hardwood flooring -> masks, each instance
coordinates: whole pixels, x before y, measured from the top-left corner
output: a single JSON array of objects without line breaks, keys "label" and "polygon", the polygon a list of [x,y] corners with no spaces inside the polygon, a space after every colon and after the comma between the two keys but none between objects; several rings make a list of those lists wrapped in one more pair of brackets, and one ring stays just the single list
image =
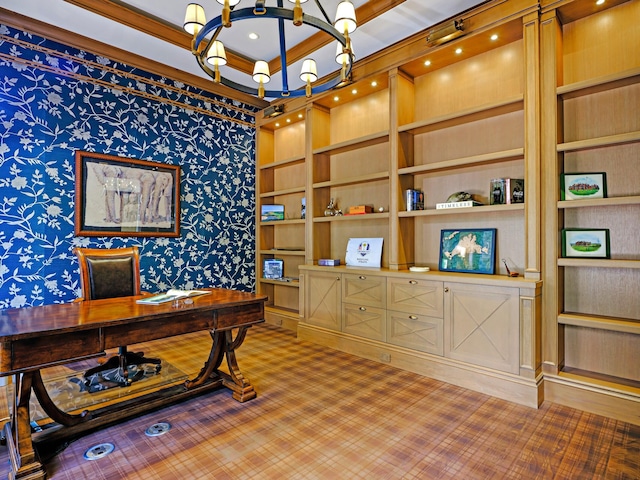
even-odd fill
[{"label": "hardwood flooring", "polygon": [[[245,343],[238,351],[239,366],[255,387],[259,397],[241,405],[225,390],[205,395],[93,433],[76,440],[45,464],[50,480],[179,479],[280,479],[407,479],[640,479],[640,427],[547,402],[536,410],[295,339],[294,333],[267,324],[250,329]],[[150,354],[162,357],[190,375],[201,369],[211,338],[205,333],[190,336],[191,344],[181,337],[156,342],[143,348]],[[116,449],[103,459],[89,461],[83,458],[86,449],[103,442],[113,443]],[[145,429],[159,422],[168,422],[172,428],[167,434],[154,437],[145,436]],[[8,474],[7,448],[0,447],[0,477]]]}]

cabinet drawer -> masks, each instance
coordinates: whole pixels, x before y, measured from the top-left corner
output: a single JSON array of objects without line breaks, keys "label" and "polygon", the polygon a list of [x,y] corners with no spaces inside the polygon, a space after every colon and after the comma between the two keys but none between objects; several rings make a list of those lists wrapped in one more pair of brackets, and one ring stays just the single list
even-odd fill
[{"label": "cabinet drawer", "polygon": [[386,278],[382,276],[373,276],[364,274],[360,275],[356,274],[344,274],[342,288],[342,302],[381,308],[385,308],[386,302]]},{"label": "cabinet drawer", "polygon": [[444,322],[443,318],[439,318],[396,311],[388,311],[387,316],[387,342],[399,346],[411,349],[442,356],[444,352]]},{"label": "cabinet drawer", "polygon": [[346,333],[380,341],[385,341],[386,335],[385,321],[386,319],[386,310],[379,308],[353,304],[343,304],[342,313],[342,331]]},{"label": "cabinet drawer", "polygon": [[425,315],[439,318],[443,317],[443,282],[425,280],[413,278],[396,278],[388,278],[387,290],[388,294],[387,305],[388,310],[399,311],[417,315]]}]

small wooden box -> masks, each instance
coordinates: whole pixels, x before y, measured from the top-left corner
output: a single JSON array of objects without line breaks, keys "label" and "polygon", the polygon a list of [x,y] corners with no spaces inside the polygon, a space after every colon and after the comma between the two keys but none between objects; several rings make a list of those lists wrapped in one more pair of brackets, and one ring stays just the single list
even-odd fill
[{"label": "small wooden box", "polygon": [[373,207],[368,205],[359,205],[357,206],[350,206],[348,211],[348,215],[366,214],[374,212],[373,211]]}]

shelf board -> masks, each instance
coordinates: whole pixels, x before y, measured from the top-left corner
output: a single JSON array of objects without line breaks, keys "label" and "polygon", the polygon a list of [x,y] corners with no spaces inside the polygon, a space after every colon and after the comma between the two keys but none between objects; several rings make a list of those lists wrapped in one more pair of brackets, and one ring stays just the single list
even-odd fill
[{"label": "shelf board", "polygon": [[272,197],[292,194],[301,193],[305,193],[305,186],[300,186],[302,187],[298,187],[267,192],[260,193],[260,198]]},{"label": "shelf board", "polygon": [[373,181],[389,179],[389,172],[387,171],[385,172],[381,172],[354,177],[350,177],[327,181],[315,183],[313,184],[313,188],[320,188],[336,186],[341,186],[365,183]]},{"label": "shelf board", "polygon": [[378,132],[373,134],[367,135],[343,142],[326,146],[313,150],[313,154],[335,154],[342,153],[370,146],[386,142],[389,140],[389,130],[384,130],[386,131]]},{"label": "shelf board", "polygon": [[525,204],[519,203],[521,204],[497,205],[490,205],[470,207],[460,208],[438,209],[433,209],[410,211],[402,211],[398,212],[398,217],[417,217],[442,215],[463,214],[469,214],[474,215],[491,212],[509,212],[513,211],[524,210]]},{"label": "shelf board", "polygon": [[428,119],[400,126],[397,130],[402,133],[405,132],[415,135],[472,122],[513,112],[523,110],[524,106],[523,95],[519,95],[502,101],[483,105]]},{"label": "shelf board", "polygon": [[283,315],[296,318],[296,320],[299,315],[299,311],[295,309],[278,306],[271,304],[265,304],[265,312],[271,312],[277,314]]},{"label": "shelf board", "polygon": [[605,268],[619,268],[640,269],[640,260],[635,260],[627,259],[628,260],[611,259],[575,258],[559,258],[557,264],[563,267],[582,267]]},{"label": "shelf board", "polygon": [[279,168],[304,163],[305,159],[305,154],[278,161],[273,162],[259,166],[259,170]]},{"label": "shelf board", "polygon": [[358,215],[343,215],[324,217],[314,217],[313,220],[315,222],[328,222],[341,221],[370,220],[389,219],[389,212],[384,212],[382,213],[374,213]]},{"label": "shelf board", "polygon": [[566,312],[558,315],[558,324],[570,325],[588,328],[613,331],[636,334],[640,335],[640,320],[627,319],[611,317],[602,317],[594,315],[581,314],[577,313]]},{"label": "shelf board", "polygon": [[640,142],[640,131],[634,131],[626,133],[613,135],[582,140],[563,143],[557,145],[557,151],[562,152],[577,151],[602,147],[605,147]]},{"label": "shelf board", "polygon": [[292,219],[288,220],[280,220],[272,221],[260,222],[260,226],[267,226],[286,225],[301,224],[305,224],[305,219]]},{"label": "shelf board", "polygon": [[609,90],[633,84],[640,82],[640,67],[609,75],[595,78],[570,84],[558,87],[556,91],[558,96],[562,96],[565,99],[573,98]]},{"label": "shelf board", "polygon": [[413,174],[413,175],[441,170],[446,170],[456,168],[461,168],[488,163],[504,162],[524,158],[524,148],[517,148],[508,150],[477,155],[427,164],[401,168],[397,171],[400,175],[407,174]]},{"label": "shelf board", "polygon": [[631,205],[640,204],[640,196],[626,196],[624,197],[615,197],[586,200],[570,200],[558,201],[558,209],[578,208],[587,207],[610,206]]},{"label": "shelf board", "polygon": [[290,282],[268,279],[260,278],[260,283],[266,284],[270,284],[279,286],[295,288],[299,288],[299,281],[295,280]]},{"label": "shelf board", "polygon": [[632,380],[598,373],[570,367],[565,367],[558,373],[558,377],[590,388],[594,385],[604,390],[617,396],[621,394],[636,399],[640,399],[640,382]]},{"label": "shelf board", "polygon": [[295,250],[279,249],[275,248],[271,249],[260,250],[259,253],[265,255],[271,255],[292,256],[305,256],[305,250]]}]

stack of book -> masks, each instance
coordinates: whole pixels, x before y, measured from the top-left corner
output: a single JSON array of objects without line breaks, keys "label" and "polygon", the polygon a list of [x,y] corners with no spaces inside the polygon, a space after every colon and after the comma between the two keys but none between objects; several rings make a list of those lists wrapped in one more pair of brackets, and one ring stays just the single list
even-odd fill
[{"label": "stack of book", "polygon": [[415,189],[408,189],[405,191],[406,201],[406,211],[424,210],[424,194],[422,191]]}]

